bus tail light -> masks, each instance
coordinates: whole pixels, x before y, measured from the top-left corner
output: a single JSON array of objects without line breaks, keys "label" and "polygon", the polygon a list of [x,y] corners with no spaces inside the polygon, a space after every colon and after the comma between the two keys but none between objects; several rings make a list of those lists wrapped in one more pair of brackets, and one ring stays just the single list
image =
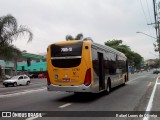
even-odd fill
[{"label": "bus tail light", "polygon": [[91,83],[91,68],[89,68],[86,73],[84,83],[85,86],[89,86]]}]

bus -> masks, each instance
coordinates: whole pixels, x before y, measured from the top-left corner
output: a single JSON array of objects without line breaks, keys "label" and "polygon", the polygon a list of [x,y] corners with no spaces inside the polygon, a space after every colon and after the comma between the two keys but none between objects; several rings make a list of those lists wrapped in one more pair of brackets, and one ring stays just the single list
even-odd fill
[{"label": "bus", "polygon": [[47,49],[47,67],[48,75],[47,82],[48,86],[47,87],[48,91],[62,91],[79,93],[80,92],[99,93],[105,91],[108,95],[112,88],[122,84],[125,85],[128,80],[128,70],[127,57],[122,53],[108,46],[98,44],[90,41],[73,40],[71,41],[67,41],[59,42],[49,45]]}]

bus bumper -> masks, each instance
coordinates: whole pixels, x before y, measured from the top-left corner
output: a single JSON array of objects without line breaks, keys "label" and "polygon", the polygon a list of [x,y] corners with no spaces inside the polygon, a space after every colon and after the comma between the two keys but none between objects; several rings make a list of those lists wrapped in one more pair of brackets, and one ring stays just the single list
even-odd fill
[{"label": "bus bumper", "polygon": [[92,85],[86,86],[84,84],[77,86],[62,86],[50,84],[50,86],[49,84],[47,88],[49,92],[50,91],[60,91],[73,92],[94,92],[91,86]]}]

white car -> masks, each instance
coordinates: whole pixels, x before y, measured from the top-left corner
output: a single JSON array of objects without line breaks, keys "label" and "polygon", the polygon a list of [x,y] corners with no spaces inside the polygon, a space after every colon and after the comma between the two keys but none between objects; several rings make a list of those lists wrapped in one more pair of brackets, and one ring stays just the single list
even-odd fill
[{"label": "white car", "polygon": [[3,81],[3,85],[6,87],[8,87],[8,85],[14,85],[12,86],[23,85],[29,85],[30,83],[30,78],[26,75],[17,75],[19,76],[15,76],[7,80],[5,80]]}]

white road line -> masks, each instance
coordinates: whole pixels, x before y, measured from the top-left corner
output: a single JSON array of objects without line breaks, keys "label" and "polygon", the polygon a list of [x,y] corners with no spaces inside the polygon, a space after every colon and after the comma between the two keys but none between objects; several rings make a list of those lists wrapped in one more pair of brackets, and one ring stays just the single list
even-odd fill
[{"label": "white road line", "polygon": [[[156,82],[153,89],[150,99],[148,103],[146,111],[151,111],[152,107],[152,105],[155,93],[157,85],[157,80],[158,82],[159,77],[157,77]],[[143,120],[149,120],[149,117],[144,117]]]},{"label": "white road line", "polygon": [[59,108],[63,108],[68,106],[72,104],[70,103],[66,103],[66,104],[59,106]]},{"label": "white road line", "polygon": [[8,94],[4,95],[0,95],[0,98],[11,97],[20,95],[24,95],[24,94],[36,92],[46,90],[48,88],[44,87],[40,89],[26,90],[21,92]]}]

